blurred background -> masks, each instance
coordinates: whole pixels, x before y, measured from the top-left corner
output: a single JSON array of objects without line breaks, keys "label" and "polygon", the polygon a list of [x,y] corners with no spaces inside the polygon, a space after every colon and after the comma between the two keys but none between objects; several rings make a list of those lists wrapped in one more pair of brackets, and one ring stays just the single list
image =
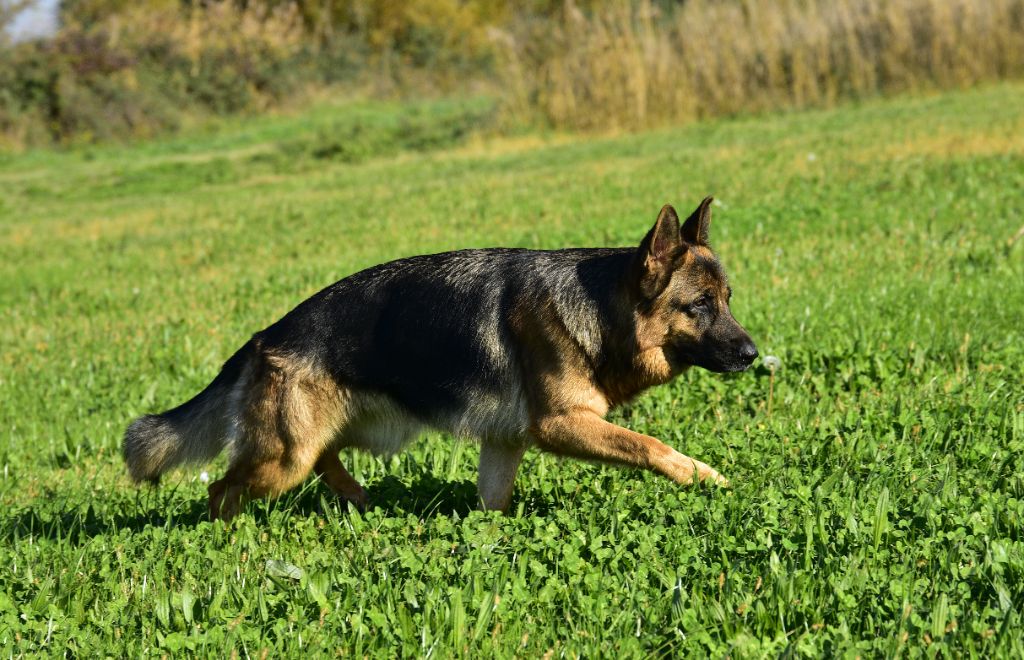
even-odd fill
[{"label": "blurred background", "polygon": [[703,118],[776,109],[818,107],[881,94],[962,87],[1024,74],[1024,0],[618,0],[407,0],[242,0],[225,2],[185,0],[0,0],[0,147],[8,149],[131,138],[171,132],[218,117],[301,107],[328,97],[387,99],[454,97],[476,99],[473,112],[458,120],[476,131],[515,131],[527,128],[598,131],[639,129]]}]

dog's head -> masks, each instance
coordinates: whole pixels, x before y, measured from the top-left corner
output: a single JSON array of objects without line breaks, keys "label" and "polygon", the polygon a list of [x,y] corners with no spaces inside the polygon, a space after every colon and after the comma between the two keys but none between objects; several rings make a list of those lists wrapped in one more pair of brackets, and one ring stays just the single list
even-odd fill
[{"label": "dog's head", "polygon": [[723,269],[708,244],[712,197],[707,197],[681,226],[674,208],[666,204],[661,211],[655,224],[641,243],[637,256],[634,293],[647,341],[661,348],[672,371],[677,373],[688,366],[699,366],[715,372],[742,371],[751,365],[758,353],[750,336],[732,315],[729,305],[731,290]]}]

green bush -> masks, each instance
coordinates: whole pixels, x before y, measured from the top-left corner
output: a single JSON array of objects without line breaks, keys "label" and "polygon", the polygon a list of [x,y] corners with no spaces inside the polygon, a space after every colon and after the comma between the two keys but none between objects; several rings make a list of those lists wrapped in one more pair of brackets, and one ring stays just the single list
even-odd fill
[{"label": "green bush", "polygon": [[314,76],[300,24],[295,12],[243,10],[216,3],[184,11],[176,6],[126,7],[99,20],[103,3],[73,3],[72,16],[85,16],[90,20],[66,24],[54,39],[8,46],[0,63],[0,130],[10,142],[25,144],[44,142],[85,142],[148,135],[174,128],[189,114],[224,114],[260,110],[278,104]]},{"label": "green bush", "polygon": [[[590,130],[635,129],[722,115],[819,106],[899,91],[959,87],[1024,75],[1024,57],[1019,35],[1024,31],[1024,0],[892,0],[778,0],[769,4],[732,0],[529,1],[493,0],[157,0],[140,4],[121,0],[64,0],[62,30],[51,42],[0,47],[0,140],[15,144],[100,140],[152,134],[177,127],[187,116],[260,112],[303,97],[303,92],[342,84],[348,94],[382,96],[496,95],[508,124]],[[362,152],[362,134],[335,148],[345,159]]]}]

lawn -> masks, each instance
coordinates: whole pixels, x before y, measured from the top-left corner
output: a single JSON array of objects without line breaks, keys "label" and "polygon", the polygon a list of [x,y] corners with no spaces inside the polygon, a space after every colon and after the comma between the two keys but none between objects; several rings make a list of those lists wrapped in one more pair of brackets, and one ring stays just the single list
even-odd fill
[{"label": "lawn", "polygon": [[[508,656],[769,655],[1024,655],[1024,239],[1013,241],[1024,221],[1024,86],[1008,84],[971,91],[873,102],[841,109],[719,121],[630,136],[527,135],[487,140],[468,135],[488,110],[481,102],[374,106],[328,105],[300,115],[241,122],[162,142],[0,156],[0,648],[5,655],[172,655]],[[231,525],[207,521],[202,469],[216,478],[224,462],[173,472],[158,489],[132,487],[118,453],[123,429],[134,416],[175,406],[207,384],[233,350],[315,290],[364,267],[405,255],[491,245],[543,248],[637,244],[666,201],[688,212],[707,193],[717,196],[711,238],[730,274],[735,315],[781,367],[725,376],[694,370],[611,414],[613,421],[655,436],[722,471],[733,488],[682,488],[654,475],[527,453],[509,516],[476,511],[476,446],[433,433],[396,458],[343,453],[342,460],[367,487],[375,505],[363,515],[347,511],[316,481],[276,501],[254,503]]]}]

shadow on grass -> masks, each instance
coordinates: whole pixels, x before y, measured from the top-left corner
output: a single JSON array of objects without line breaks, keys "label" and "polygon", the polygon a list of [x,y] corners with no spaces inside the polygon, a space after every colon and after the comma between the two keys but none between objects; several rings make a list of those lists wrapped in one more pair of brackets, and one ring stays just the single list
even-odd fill
[{"label": "shadow on grass", "polygon": [[[430,474],[423,474],[408,482],[389,475],[367,485],[368,510],[394,516],[412,515],[419,518],[466,516],[480,507],[476,481],[443,479]],[[251,503],[247,510],[260,523],[268,522],[272,512],[283,510],[298,516],[319,515],[330,516],[351,509],[353,505],[343,503],[324,485],[314,481],[273,501]],[[540,501],[523,493],[515,493],[509,511],[514,513],[520,501],[525,498],[533,515],[547,515],[552,504],[546,500]]]},{"label": "shadow on grass", "polygon": [[[119,511],[109,511],[119,504],[77,506],[67,511],[25,509],[0,522],[0,540],[11,541],[23,537],[68,541],[79,543],[94,537],[115,534],[122,531],[139,532],[148,527],[160,528],[195,527],[208,519],[207,498],[183,500],[172,497],[174,491],[143,487],[133,503],[124,502]],[[444,480],[431,475],[422,475],[408,484],[393,476],[387,476],[368,485],[369,509],[392,515],[413,515],[419,518],[439,516],[465,516],[477,508],[477,485],[469,480]],[[344,515],[349,506],[338,500],[326,486],[316,481],[310,481],[302,487],[273,500],[250,502],[244,510],[260,525],[268,525],[279,511],[298,517]]]},{"label": "shadow on grass", "polygon": [[113,513],[99,510],[92,505],[63,512],[48,510],[25,509],[0,524],[0,539],[11,541],[23,537],[38,539],[69,541],[78,543],[94,537],[111,534],[124,530],[136,532],[148,527],[194,526],[203,520],[208,520],[206,500],[198,501],[180,502],[171,507],[153,506]]}]

